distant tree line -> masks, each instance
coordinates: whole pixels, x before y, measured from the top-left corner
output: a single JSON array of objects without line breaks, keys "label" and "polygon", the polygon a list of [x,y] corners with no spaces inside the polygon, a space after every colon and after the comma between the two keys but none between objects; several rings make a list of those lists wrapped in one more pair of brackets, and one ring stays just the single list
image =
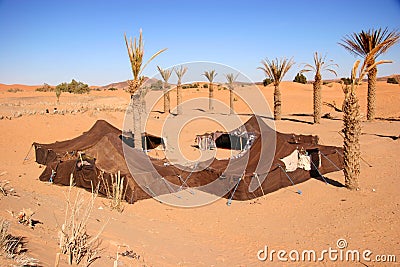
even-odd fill
[{"label": "distant tree line", "polygon": [[49,84],[45,83],[42,87],[36,88],[36,91],[43,92],[54,92],[52,91],[61,92],[67,92],[77,94],[89,93],[90,89],[88,85],[82,82],[71,79],[73,80],[69,83],[65,82],[59,84],[55,87],[50,86]]}]

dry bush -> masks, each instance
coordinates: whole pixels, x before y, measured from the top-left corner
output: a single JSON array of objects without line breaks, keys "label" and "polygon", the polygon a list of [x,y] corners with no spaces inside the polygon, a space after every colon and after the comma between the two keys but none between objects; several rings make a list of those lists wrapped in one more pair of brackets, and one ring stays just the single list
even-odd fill
[{"label": "dry bush", "polygon": [[[87,224],[93,209],[95,199],[96,199],[98,190],[92,189],[92,193],[90,198],[86,200],[82,195],[82,191],[77,192],[74,199],[71,194],[74,187],[73,176],[71,173],[69,190],[68,191],[64,223],[60,232],[59,233],[61,254],[67,255],[69,264],[88,266],[100,257],[99,253],[100,249],[99,247],[100,243],[99,236],[103,229],[95,236],[91,237],[87,232]],[[60,253],[57,253],[56,262],[55,266],[58,266],[60,258]]]},{"label": "dry bush", "polygon": [[23,252],[24,250],[23,246],[22,237],[17,237],[12,235],[8,232],[9,228],[9,224],[6,220],[0,219],[0,254],[5,253],[5,257],[13,260],[19,265],[12,265],[15,266],[27,267],[40,266],[39,260],[28,256]]},{"label": "dry bush", "polygon": [[127,185],[124,189],[124,177],[121,177],[120,172],[119,170],[118,173],[114,175],[115,174],[111,174],[111,186],[108,182],[106,178],[105,180],[104,177],[103,173],[100,174],[104,185],[107,197],[108,198],[110,199],[109,207],[113,210],[118,210],[116,211],[121,212],[125,209],[124,208],[123,202],[125,198]]},{"label": "dry bush", "polygon": [[7,258],[13,258],[17,255],[21,253],[22,248],[23,244],[22,241],[22,237],[16,237],[8,233],[9,226],[9,222],[5,220],[1,219],[0,222],[0,246],[1,250],[5,253]]},{"label": "dry bush", "polygon": [[4,196],[10,196],[8,195],[16,196],[15,189],[10,186],[10,182],[8,181],[1,181],[0,184],[0,193]]}]

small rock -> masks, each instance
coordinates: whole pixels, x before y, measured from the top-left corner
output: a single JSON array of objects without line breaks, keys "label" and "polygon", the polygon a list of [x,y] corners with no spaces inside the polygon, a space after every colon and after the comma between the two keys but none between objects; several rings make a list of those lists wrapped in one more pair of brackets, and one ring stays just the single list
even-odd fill
[{"label": "small rock", "polygon": [[376,191],[373,187],[372,192],[376,192]]}]

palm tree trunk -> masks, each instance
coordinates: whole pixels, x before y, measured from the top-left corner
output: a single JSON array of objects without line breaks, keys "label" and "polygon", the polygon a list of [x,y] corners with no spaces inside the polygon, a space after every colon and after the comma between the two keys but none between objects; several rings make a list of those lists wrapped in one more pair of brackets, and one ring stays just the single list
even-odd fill
[{"label": "palm tree trunk", "polygon": [[230,114],[234,114],[234,98],[233,89],[231,88],[229,89],[230,95]]},{"label": "palm tree trunk", "polygon": [[182,114],[182,109],[181,105],[182,99],[182,88],[181,84],[178,84],[177,87],[177,114],[180,115]]},{"label": "palm tree trunk", "polygon": [[137,92],[132,95],[131,96],[133,115],[133,130],[134,148],[136,148],[140,150],[142,150],[142,146],[141,127],[141,113],[142,105],[141,96],[140,92]]},{"label": "palm tree trunk", "polygon": [[209,109],[210,111],[214,110],[213,99],[214,95],[213,92],[214,92],[212,83],[210,83],[209,86]]},{"label": "palm tree trunk", "polygon": [[313,84],[313,96],[314,122],[315,123],[319,124],[320,123],[321,115],[322,104],[321,101],[321,76],[320,74],[316,74],[315,76],[315,80]]},{"label": "palm tree trunk", "polygon": [[367,106],[367,119],[370,121],[374,120],[375,116],[376,98],[376,84],[377,68],[375,67],[368,71],[368,87]]},{"label": "palm tree trunk", "polygon": [[277,85],[275,85],[274,92],[274,119],[277,120],[281,120],[281,93],[279,88],[279,84]]},{"label": "palm tree trunk", "polygon": [[164,113],[170,113],[170,98],[169,91],[167,87],[168,86],[164,86]]},{"label": "palm tree trunk", "polygon": [[344,105],[344,118],[343,116],[344,128],[343,130],[344,134],[344,167],[345,185],[348,189],[353,190],[357,190],[359,187],[358,180],[360,172],[360,147],[359,138],[361,134],[361,121],[360,116],[358,99],[352,88],[351,92],[347,94]]}]

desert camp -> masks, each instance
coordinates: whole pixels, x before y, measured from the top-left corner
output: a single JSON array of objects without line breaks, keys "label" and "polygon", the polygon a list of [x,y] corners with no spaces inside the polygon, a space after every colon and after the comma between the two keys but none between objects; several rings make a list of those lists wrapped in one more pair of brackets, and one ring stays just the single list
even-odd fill
[{"label": "desert camp", "polygon": [[373,3],[354,1],[297,2],[291,1],[92,1],[22,1],[2,0],[0,4],[0,148],[0,266],[56,266],[114,267],[135,266],[228,266],[397,266],[400,259],[399,187],[400,111],[400,6],[397,0],[385,0]]}]

